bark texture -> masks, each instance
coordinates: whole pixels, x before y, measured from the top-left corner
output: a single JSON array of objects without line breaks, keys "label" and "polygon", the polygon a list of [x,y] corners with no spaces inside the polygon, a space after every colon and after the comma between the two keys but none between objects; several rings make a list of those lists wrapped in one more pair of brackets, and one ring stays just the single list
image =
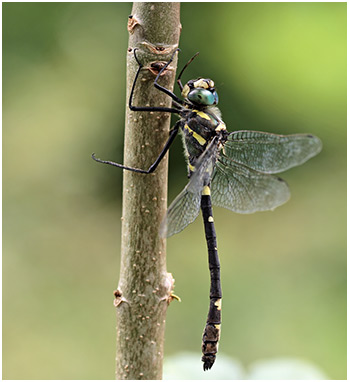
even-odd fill
[{"label": "bark texture", "polygon": [[[115,303],[117,314],[117,336],[116,379],[161,379],[164,344],[165,318],[173,287],[172,275],[166,272],[166,241],[160,238],[158,232],[160,223],[165,214],[167,206],[167,168],[168,158],[167,154],[155,172],[149,175],[129,172],[124,170],[123,191],[123,207],[121,265],[118,289],[115,293]],[[171,107],[171,98],[153,87],[153,83],[159,67],[167,61],[178,46],[180,32],[179,3],[134,3],[128,22],[128,29],[130,34],[127,58],[127,99],[124,159],[124,165],[148,169],[160,152],[168,137],[171,117],[169,113],[149,112],[131,112],[128,107],[128,99],[138,66],[133,51],[137,48],[136,54],[143,67],[137,83],[133,102],[134,106],[158,106]],[[174,83],[177,62],[176,58],[160,79],[159,83],[172,91]]]}]

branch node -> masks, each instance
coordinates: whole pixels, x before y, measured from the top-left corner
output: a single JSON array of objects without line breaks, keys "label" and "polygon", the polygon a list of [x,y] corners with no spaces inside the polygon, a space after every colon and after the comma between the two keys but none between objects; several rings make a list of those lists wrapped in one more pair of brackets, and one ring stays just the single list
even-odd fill
[{"label": "branch node", "polygon": [[122,298],[122,293],[120,289],[115,290],[113,293],[115,297],[113,304],[115,307],[119,307],[122,302],[129,304],[128,300],[123,297]]},{"label": "branch node", "polygon": [[161,44],[163,45],[157,44],[153,44],[147,41],[144,41],[140,43],[147,48],[151,53],[159,55],[166,55],[171,54],[178,48],[178,44],[169,45]]},{"label": "branch node", "polygon": [[[167,63],[168,62],[160,61],[155,61],[149,64],[151,65],[148,67],[144,67],[144,69],[148,69],[150,72],[156,76],[158,75],[160,71],[164,68]],[[169,66],[159,75],[162,76],[163,76],[167,74],[167,72],[175,70],[173,66]]]},{"label": "branch node", "polygon": [[129,17],[128,15],[128,20],[127,29],[130,34],[133,34],[134,32],[135,27],[138,25],[140,25],[140,23],[135,15],[130,15]]}]

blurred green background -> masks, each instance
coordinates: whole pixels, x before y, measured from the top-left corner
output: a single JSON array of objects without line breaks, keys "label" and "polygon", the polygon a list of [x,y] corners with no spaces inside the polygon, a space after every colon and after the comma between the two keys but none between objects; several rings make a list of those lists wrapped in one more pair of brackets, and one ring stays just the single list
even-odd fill
[{"label": "blurred green background", "polygon": [[[90,158],[91,152],[122,162],[125,100],[125,68],[128,37],[126,25],[132,4],[128,3],[3,3],[3,379],[114,379],[115,317],[112,292],[117,286],[119,272],[122,171],[97,165]],[[279,357],[294,357],[316,364],[332,379],[346,379],[346,16],[346,3],[181,3],[182,30],[179,61],[180,68],[198,50],[200,55],[185,73],[185,80],[201,76],[213,78],[218,88],[221,112],[229,130],[250,129],[286,134],[310,132],[321,137],[324,146],[321,154],[302,166],[282,174],[291,187],[292,200],[273,212],[239,215],[223,209],[215,208],[215,219],[222,266],[223,299],[223,318],[220,354],[239,360],[245,367],[257,360]],[[182,303],[173,302],[168,311],[165,354],[171,357],[181,351],[195,351],[200,368],[201,337],[208,306],[208,276],[206,247],[201,219],[168,241],[168,269],[176,279],[176,292],[182,299]],[[179,138],[170,153],[169,202],[187,182],[181,142]],[[214,368],[209,377],[215,379]]]}]

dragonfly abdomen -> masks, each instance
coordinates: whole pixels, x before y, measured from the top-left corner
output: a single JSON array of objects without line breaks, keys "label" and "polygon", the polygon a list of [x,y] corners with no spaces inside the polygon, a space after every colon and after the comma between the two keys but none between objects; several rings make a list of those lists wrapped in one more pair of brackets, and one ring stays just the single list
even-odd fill
[{"label": "dragonfly abdomen", "polygon": [[207,245],[209,258],[209,266],[211,282],[210,289],[210,306],[202,340],[202,358],[204,371],[210,369],[213,365],[215,361],[218,348],[218,343],[220,335],[221,315],[221,303],[222,295],[220,279],[220,265],[217,248],[216,232],[215,231],[209,184],[203,188],[201,199],[201,207],[204,224]]}]

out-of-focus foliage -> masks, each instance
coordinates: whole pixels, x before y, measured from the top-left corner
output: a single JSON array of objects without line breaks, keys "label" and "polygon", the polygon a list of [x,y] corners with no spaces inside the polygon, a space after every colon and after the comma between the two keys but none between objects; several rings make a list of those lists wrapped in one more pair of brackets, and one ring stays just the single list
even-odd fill
[{"label": "out-of-focus foliage", "polygon": [[[128,40],[126,24],[132,5],[127,3],[3,3],[3,293],[3,379],[112,379],[114,371],[115,323],[112,291],[118,286],[122,172],[96,164],[89,157],[94,150],[101,157],[122,162],[125,97],[125,60]],[[312,132],[323,140],[323,152],[308,163],[282,174],[291,187],[292,199],[276,211],[243,216],[218,208],[214,211],[222,269],[223,291],[223,319],[220,352],[247,365],[264,358],[294,357],[318,365],[332,379],[346,379],[346,3],[182,3],[181,67],[197,50],[201,54],[185,72],[186,79],[201,76],[213,77],[219,91],[220,107],[229,130],[250,129],[280,133]],[[202,331],[208,307],[208,269],[202,223],[198,221],[168,241],[168,269],[176,279],[176,292],[182,299],[181,305],[173,301],[168,312],[165,354],[173,355],[180,351],[195,351],[199,355]],[[170,201],[187,181],[179,139],[171,152],[170,175]],[[214,367],[210,378],[216,379]]]}]

